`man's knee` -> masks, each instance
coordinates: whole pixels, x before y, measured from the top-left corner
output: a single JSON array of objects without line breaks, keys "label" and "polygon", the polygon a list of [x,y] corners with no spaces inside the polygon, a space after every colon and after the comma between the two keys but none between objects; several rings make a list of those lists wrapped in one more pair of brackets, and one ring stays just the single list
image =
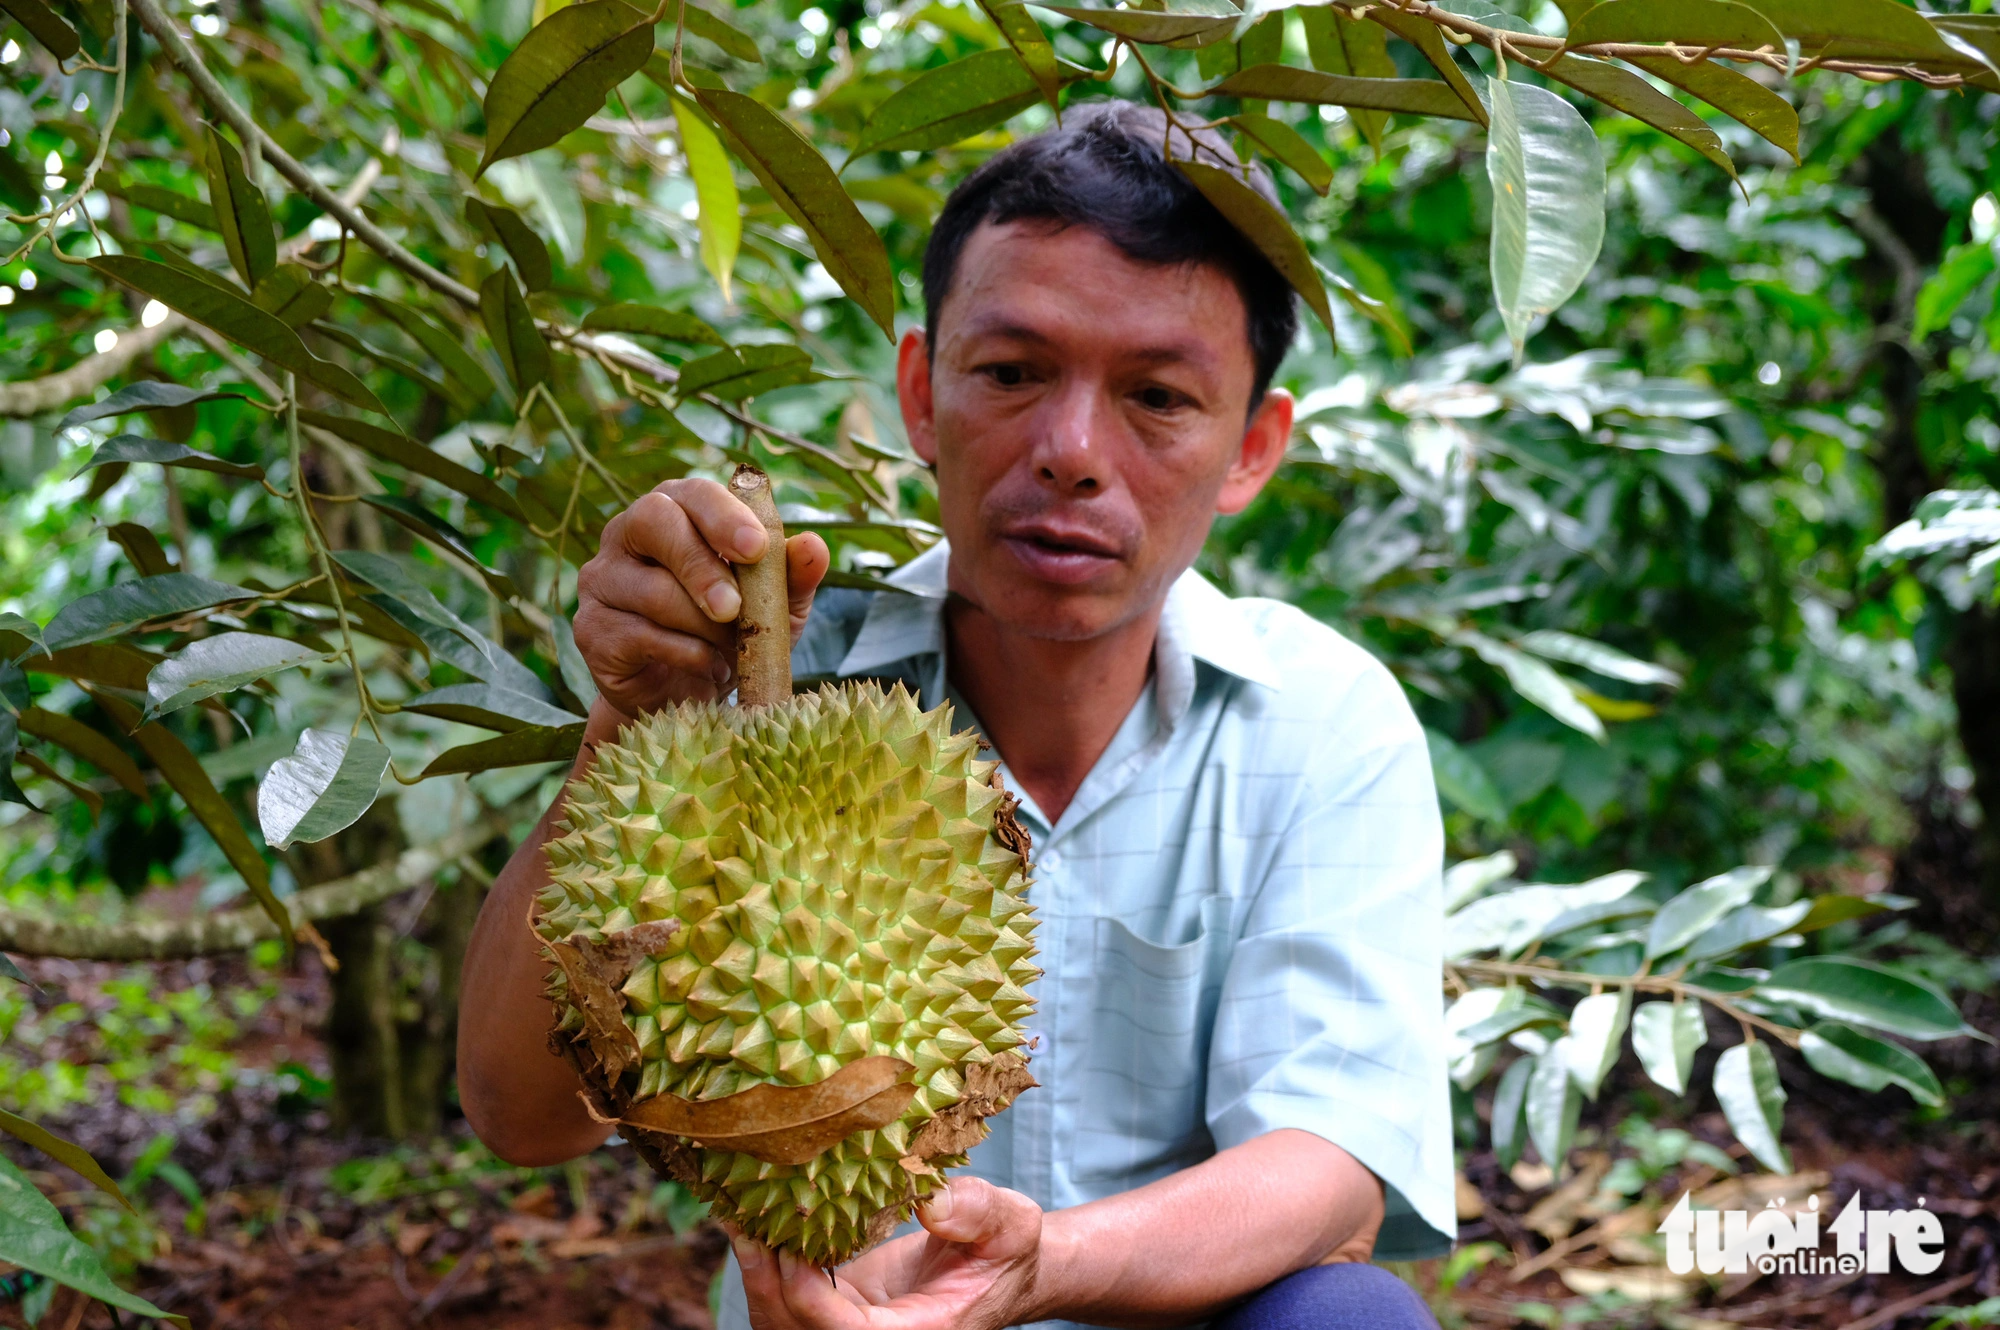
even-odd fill
[{"label": "man's knee", "polygon": [[1310,1267],[1263,1288],[1213,1322],[1211,1330],[1437,1330],[1437,1323],[1416,1292],[1389,1271],[1373,1265],[1345,1263]]}]

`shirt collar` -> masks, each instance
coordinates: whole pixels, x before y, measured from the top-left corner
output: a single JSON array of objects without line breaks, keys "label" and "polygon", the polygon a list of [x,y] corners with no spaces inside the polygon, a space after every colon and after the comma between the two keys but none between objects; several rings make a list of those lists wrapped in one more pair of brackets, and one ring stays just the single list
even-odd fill
[{"label": "shirt collar", "polygon": [[[1191,568],[1169,588],[1155,650],[1161,712],[1170,723],[1184,713],[1193,695],[1193,660],[1200,660],[1226,673],[1274,690],[1280,686],[1277,670],[1240,606]],[[947,589],[949,543],[943,540],[886,578],[904,594],[877,594],[854,641],[837,669],[843,677],[864,674],[914,657],[942,653],[944,642],[942,615]]]}]

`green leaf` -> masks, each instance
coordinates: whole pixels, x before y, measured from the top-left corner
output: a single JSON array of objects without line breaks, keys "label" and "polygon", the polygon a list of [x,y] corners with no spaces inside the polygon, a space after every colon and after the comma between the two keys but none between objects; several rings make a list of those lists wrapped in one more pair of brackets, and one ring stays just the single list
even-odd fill
[{"label": "green leaf", "polygon": [[1811,902],[1798,901],[1787,905],[1775,907],[1742,906],[1705,931],[1688,946],[1687,957],[1688,961],[1704,961],[1725,957],[1791,932],[1810,911]]},{"label": "green leaf", "polygon": [[1290,125],[1267,116],[1245,112],[1232,117],[1231,121],[1268,157],[1283,164],[1297,174],[1318,194],[1325,197],[1333,180],[1332,169],[1314,148]]},{"label": "green leaf", "polygon": [[1572,48],[1608,43],[1647,44],[1671,43],[1684,47],[1725,47],[1754,51],[1767,46],[1781,53],[1785,48],[1784,36],[1765,15],[1749,5],[1727,0],[1676,0],[1668,7],[1654,0],[1607,0],[1594,6],[1570,26],[1567,41]]},{"label": "green leaf", "polygon": [[1594,1102],[1603,1079],[1617,1061],[1631,1012],[1632,992],[1628,987],[1586,996],[1577,1002],[1571,1013],[1569,1031],[1556,1045],[1577,1089]]},{"label": "green leaf", "polygon": [[[0,977],[12,980],[31,988],[38,988],[11,958],[0,952]],[[25,755],[22,760],[27,761],[33,755]],[[4,1127],[4,1123],[0,1123],[0,1127]]]},{"label": "green leaf", "polygon": [[1811,909],[1793,930],[1801,934],[1818,930],[1853,919],[1862,918],[1889,911],[1893,907],[1875,899],[1838,893],[1831,893],[1813,898]]},{"label": "green leaf", "polygon": [[[38,650],[46,654],[47,649],[43,641],[43,630],[33,620],[13,611],[0,612],[0,634],[14,634],[24,638]],[[13,648],[10,643],[4,649],[13,650],[17,657],[24,648]]]},{"label": "green leaf", "polygon": [[761,56],[756,42],[753,38],[707,10],[684,0],[684,6],[673,11],[683,18],[688,32],[712,42],[731,56],[749,63],[761,63]]},{"label": "green leaf", "polygon": [[1553,1170],[1562,1170],[1575,1134],[1582,1100],[1560,1048],[1553,1047],[1534,1059],[1525,1094],[1525,1115],[1529,1134],[1545,1164]]},{"label": "green leaf", "polygon": [[206,129],[206,173],[210,202],[231,263],[246,287],[254,290],[276,266],[276,237],[267,200],[248,178],[239,151],[211,126]]},{"label": "green leaf", "polygon": [[[112,1197],[128,1212],[138,1214],[124,1193],[86,1149],[50,1132],[38,1124],[0,1108],[0,1129],[56,1160],[81,1176],[104,1193]],[[27,982],[12,962],[7,961],[14,977]]]},{"label": "green leaf", "polygon": [[1515,640],[1520,647],[1548,659],[1580,666],[1607,677],[1633,683],[1678,686],[1682,679],[1676,672],[1661,666],[1640,660],[1605,644],[1555,630],[1535,630]]},{"label": "green leaf", "polygon": [[1492,887],[1511,878],[1518,868],[1518,858],[1510,851],[1503,850],[1490,855],[1460,861],[1446,869],[1443,883],[1445,913],[1449,915],[1482,896]]},{"label": "green leaf", "polygon": [[1990,243],[1971,242],[1953,247],[1933,274],[1927,279],[1918,294],[1912,340],[1920,342],[1948,325],[1952,317],[1996,268],[1994,249]]},{"label": "green leaf", "polygon": [[137,1315],[160,1319],[187,1330],[187,1317],[167,1313],[143,1299],[122,1290],[111,1280],[98,1255],[70,1232],[60,1213],[12,1162],[0,1156],[0,1260],[41,1275],[58,1284],[74,1288],[105,1304]]},{"label": "green leaf", "polygon": [[996,0],[979,0],[980,7],[993,22],[1007,45],[1027,70],[1051,109],[1059,109],[1058,97],[1061,84],[1060,66],[1052,44],[1040,26],[1029,14],[1024,4]]},{"label": "green leaf", "polygon": [[468,196],[465,205],[465,213],[469,223],[483,236],[500,244],[513,262],[521,283],[527,293],[546,289],[552,280],[552,265],[546,244],[512,208],[486,202],[476,197]]},{"label": "green leaf", "polygon": [[362,501],[387,515],[411,532],[449,551],[477,572],[493,592],[504,601],[519,597],[519,589],[508,574],[483,562],[464,533],[414,500],[400,495],[381,494],[363,496]]},{"label": "green leaf", "polygon": [[98,271],[159,301],[186,316],[349,403],[386,416],[389,411],[362,382],[344,368],[313,356],[290,326],[215,280],[207,280],[167,264],[128,255],[107,255],[87,260]]},{"label": "green leaf", "polygon": [[[1602,742],[1606,734],[1600,719],[1577,695],[1571,684],[1545,663],[1511,645],[1471,630],[1461,630],[1451,634],[1450,641],[1471,649],[1489,664],[1501,670],[1521,696],[1572,727]],[[1498,133],[1502,118],[1496,113],[1494,133]]]},{"label": "green leaf", "polygon": [[1426,19],[1385,5],[1376,5],[1367,9],[1367,19],[1382,26],[1416,47],[1444,79],[1474,121],[1482,125],[1488,125],[1489,113],[1470,81],[1458,65],[1438,26]]},{"label": "green leaf", "polygon": [[1538,71],[1671,136],[1723,169],[1734,181],[1737,172],[1717,133],[1693,111],[1629,71],[1605,62],[1565,55],[1537,67]]},{"label": "green leaf", "polygon": [[1756,8],[1788,37],[1798,40],[1802,58],[1830,54],[1838,58],[1886,61],[1924,61],[1964,66],[1970,62],[1953,48],[1923,16],[1894,0],[1758,0]]},{"label": "green leaf", "polygon": [[1239,232],[1252,243],[1301,296],[1331,334],[1334,327],[1325,287],[1305,246],[1283,213],[1246,182],[1237,172],[1176,158],[1174,164]]},{"label": "green leaf", "polygon": [[[1523,995],[1518,1002],[1502,1008],[1457,1032],[1457,1039],[1468,1045],[1476,1046],[1504,1039],[1521,1030],[1539,1026],[1560,1028],[1564,1020],[1563,1013],[1545,1000],[1527,996],[1522,989],[1509,989],[1504,991]],[[1479,992],[1495,990],[1473,990]]]},{"label": "green leaf", "polygon": [[1825,1017],[1921,1040],[1944,1038],[1965,1033],[1967,1026],[1948,997],[1930,984],[1894,972],[1870,962],[1839,956],[1816,956],[1792,961],[1776,969],[1756,990],[1759,997],[1798,1006]]},{"label": "green leaf", "polygon": [[420,779],[500,768],[555,762],[572,762],[581,746],[585,725],[579,722],[559,727],[526,727],[492,739],[448,749],[424,769]]},{"label": "green leaf", "polygon": [[45,48],[59,59],[65,61],[77,55],[81,49],[80,39],[74,28],[41,0],[0,0],[0,8],[13,17]]},{"label": "green leaf", "polygon": [[333,297],[328,287],[316,281],[307,269],[296,263],[283,263],[260,280],[252,294],[252,302],[294,329],[306,326],[323,316],[331,308]]},{"label": "green leaf", "polygon": [[[731,165],[716,132],[697,107],[669,88],[671,104],[689,172],[696,189],[703,265],[715,279],[725,301],[731,300],[731,278],[740,247],[742,226],[741,205]],[[708,329],[708,337],[678,337],[685,341],[710,341],[722,346],[724,340]],[[620,306],[612,308],[642,308],[637,306]]]},{"label": "green leaf", "polygon": [[18,785],[12,773],[19,751],[19,724],[17,716],[11,711],[0,709],[0,799],[33,809],[37,808]]},{"label": "green leaf", "polygon": [[219,234],[220,225],[211,207],[204,201],[172,190],[145,182],[107,179],[108,171],[98,177],[99,186],[108,194],[124,199],[128,204]]},{"label": "green leaf", "polygon": [[1471,112],[1446,84],[1430,79],[1355,78],[1276,64],[1262,64],[1237,72],[1210,89],[1211,94],[1271,100],[1335,105],[1432,117],[1472,120]]},{"label": "green leaf", "polygon": [[402,704],[404,710],[505,732],[531,727],[561,728],[585,719],[534,696],[490,683],[451,685],[428,692]]},{"label": "green leaf", "polygon": [[275,849],[323,840],[353,824],[373,804],[390,761],[389,749],[372,738],[316,729],[302,731],[294,755],[274,763],[258,788],[257,815],[266,841]]},{"label": "green leaf", "polygon": [[1502,1074],[1494,1092],[1490,1130],[1492,1147],[1497,1160],[1503,1168],[1511,1168],[1519,1160],[1525,1140],[1524,1128],[1524,1112],[1530,1078],[1535,1068],[1535,1059],[1523,1056],[1511,1063]]},{"label": "green leaf", "polygon": [[1436,730],[1426,727],[1425,732],[1438,791],[1459,808],[1479,819],[1504,824],[1506,820],[1506,805],[1485,769],[1464,749]]},{"label": "green leaf", "polygon": [[194,611],[233,601],[256,598],[253,591],[186,573],[169,573],[113,586],[81,597],[64,606],[44,630],[48,649],[53,652],[116,635],[151,620]]},{"label": "green leaf", "polygon": [[66,714],[30,707],[21,711],[19,721],[20,731],[59,746],[101,770],[136,798],[144,799],[147,795],[146,783],[137,765],[127,753],[99,731]]},{"label": "green leaf", "polygon": [[93,420],[127,413],[177,409],[199,402],[227,398],[249,400],[245,394],[232,391],[198,389],[170,383],[144,380],[127,385],[97,402],[75,408],[66,414],[55,426],[57,434]]},{"label": "green leaf", "polygon": [[1723,1051],[1714,1071],[1714,1091],[1729,1123],[1738,1139],[1763,1166],[1779,1174],[1791,1172],[1790,1158],[1781,1142],[1783,1106],[1787,1097],[1780,1083],[1774,1059],[1767,1044],[1746,1042]]},{"label": "green leaf", "polygon": [[[1312,67],[1328,74],[1368,78],[1391,78],[1397,75],[1396,66],[1386,47],[1386,30],[1380,26],[1347,17],[1330,5],[1300,7],[1297,12],[1305,34]],[[1386,113],[1351,108],[1351,118],[1379,160],[1382,149],[1382,136],[1387,120]]]},{"label": "green leaf", "polygon": [[302,409],[299,413],[301,423],[329,431],[381,459],[480,502],[524,525],[528,520],[515,497],[486,476],[466,468],[405,435],[353,419]]},{"label": "green leaf", "polygon": [[1661,905],[1648,930],[1645,956],[1651,961],[1679,950],[1707,930],[1725,915],[1748,902],[1772,874],[1773,868],[1744,866],[1705,880],[1682,891]]},{"label": "green leaf", "polygon": [[[9,148],[0,146],[0,204],[5,204],[13,211],[24,214],[36,211],[41,194],[41,182],[34,177]],[[107,191],[116,194],[120,192],[107,186]]]},{"label": "green leaf", "polygon": [[1643,1004],[1632,1015],[1632,1043],[1642,1067],[1652,1081],[1674,1094],[1683,1096],[1688,1090],[1695,1052],[1707,1042],[1707,1032],[1701,1005],[1698,1001],[1671,1002],[1657,1001]]},{"label": "green leaf", "polygon": [[641,68],[653,49],[653,23],[648,15],[618,0],[587,0],[557,9],[530,31],[497,69],[485,94],[486,146],[474,179],[495,162],[554,144],[599,111],[613,88]]},{"label": "green leaf", "polygon": [[842,187],[833,169],[802,134],[774,111],[751,98],[726,89],[696,89],[699,104],[728,136],[732,147],[788,215],[805,230],[821,262],[836,281],[890,337],[894,338],[895,284],[884,243]]},{"label": "green leaf", "polygon": [[558,668],[564,683],[587,712],[598,695],[594,678],[576,644],[570,619],[559,614],[552,617],[551,632],[555,643]]},{"label": "green leaf", "polygon": [[[420,624],[443,631],[443,639],[456,643],[457,649],[446,647],[446,658],[469,674],[537,699],[547,700],[547,689],[533,672],[442,604],[395,559],[368,551],[340,550],[333,556],[346,570],[388,594],[382,604],[402,611],[398,618],[415,632]],[[435,635],[418,633],[436,651],[439,640]]]},{"label": "green leaf", "polygon": [[1192,48],[1231,40],[1241,15],[1233,11],[1221,14],[1170,13],[1129,9],[1103,9],[1055,5],[1044,8],[1102,31],[1142,44]]},{"label": "green leaf", "polygon": [[265,474],[263,468],[254,464],[235,463],[163,439],[133,435],[118,435],[108,440],[96,450],[76,474],[106,465],[140,463],[156,463],[246,478],[262,478]]},{"label": "green leaf", "polygon": [[1498,79],[1488,79],[1492,116],[1486,162],[1494,191],[1491,266],[1496,301],[1519,361],[1532,328],[1574,294],[1597,259],[1604,233],[1605,168],[1601,147],[1587,122],[1565,99],[1545,89]]},{"label": "green leaf", "polygon": [[1908,1050],[1864,1034],[1850,1026],[1834,1022],[1822,1022],[1803,1032],[1799,1047],[1809,1065],[1822,1075],[1871,1091],[1879,1091],[1892,1084],[1902,1086],[1919,1103],[1929,1107],[1941,1107],[1944,1102],[1944,1089],[1926,1063]]},{"label": "green leaf", "polygon": [[485,401],[495,390],[495,385],[486,369],[467,351],[455,334],[439,326],[410,306],[372,294],[364,294],[360,297],[379,314],[417,342],[437,361],[446,374],[469,394],[469,405],[474,406]]},{"label": "green leaf", "polygon": [[248,632],[227,632],[194,640],[175,655],[155,666],[147,679],[148,702],[147,721],[278,672],[328,657],[315,648],[272,636]]},{"label": "green leaf", "polygon": [[157,536],[149,529],[135,523],[121,522],[107,526],[106,532],[121,548],[142,577],[151,578],[174,571]]},{"label": "green leaf", "polygon": [[849,156],[849,162],[871,151],[928,150],[953,144],[1005,121],[1042,98],[1031,73],[1010,50],[980,52],[922,73],[880,103],[865,123]]},{"label": "green leaf", "polygon": [[637,304],[626,303],[601,307],[586,315],[581,326],[587,331],[602,331],[655,336],[690,344],[727,346],[726,340],[707,323],[690,313]]},{"label": "green leaf", "polygon": [[[547,379],[551,368],[550,352],[520,289],[509,270],[503,267],[496,270],[482,282],[480,290],[480,314],[509,379],[518,394],[524,396],[531,388]],[[618,0],[590,0],[591,3],[614,3]]]},{"label": "green leaf", "polygon": [[773,389],[811,381],[815,377],[809,352],[783,343],[767,343],[717,351],[683,365],[677,391],[683,401],[702,393],[732,401],[755,396]]},{"label": "green leaf", "polygon": [[1648,875],[1624,869],[1581,884],[1566,886],[1534,884],[1474,899],[1451,914],[1446,920],[1445,959],[1455,960],[1483,952],[1514,953],[1550,935],[1560,921],[1588,918],[1597,920],[1650,910],[1650,902],[1633,894]]},{"label": "green leaf", "polygon": [[289,952],[292,940],[292,924],[285,906],[272,892],[268,865],[247,836],[231,804],[224,800],[198,761],[177,736],[157,723],[143,723],[138,709],[118,697],[100,690],[93,693],[100,706],[138,743],[191,812],[221,848],[265,913],[275,922]]}]

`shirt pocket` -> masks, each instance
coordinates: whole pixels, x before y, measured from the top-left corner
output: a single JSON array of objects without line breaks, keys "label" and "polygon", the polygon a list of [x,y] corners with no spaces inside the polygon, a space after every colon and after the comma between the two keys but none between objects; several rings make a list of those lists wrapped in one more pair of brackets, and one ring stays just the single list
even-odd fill
[{"label": "shirt pocket", "polygon": [[1072,1176],[1076,1181],[1118,1179],[1134,1186],[1198,1161],[1214,1151],[1205,1120],[1206,1062],[1226,957],[1231,902],[1219,895],[1202,901],[1199,930],[1193,941],[1169,947],[1143,939],[1116,917],[1096,917],[1093,953],[1094,1002],[1078,1085]]}]

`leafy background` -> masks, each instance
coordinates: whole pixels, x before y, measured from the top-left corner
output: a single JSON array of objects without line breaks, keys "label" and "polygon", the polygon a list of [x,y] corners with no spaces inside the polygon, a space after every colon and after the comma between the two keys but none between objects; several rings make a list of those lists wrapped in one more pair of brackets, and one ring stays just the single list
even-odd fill
[{"label": "leafy background", "polygon": [[[954,181],[1003,144],[1052,122],[1035,73],[1064,85],[1063,100],[1198,88],[1276,59],[1295,69],[1426,79],[1414,45],[1326,49],[1331,11],[1286,11],[1199,49],[1142,48],[1046,9],[1052,65],[1016,60],[992,14],[967,4],[689,7],[674,69],[676,14],[635,44],[631,18],[592,5],[260,2],[168,10],[217,89],[473,305],[411,279],[284,179],[120,3],[65,9],[86,54],[130,76],[62,67],[18,23],[0,45],[1,184],[68,257],[119,255],[162,267],[61,262],[46,241],[0,266],[0,594],[22,671],[3,674],[23,802],[1,804],[8,946],[40,987],[9,987],[0,1078],[9,1107],[64,1129],[103,1158],[137,1209],[42,1174],[72,1228],[126,1282],[170,1309],[247,1314],[288,1280],[323,1284],[330,1317],[387,1287],[399,1310],[496,1323],[594,1261],[660,1324],[700,1318],[716,1249],[672,1187],[641,1180],[619,1151],[547,1175],[506,1169],[464,1135],[449,1090],[458,955],[483,883],[546,799],[588,699],[561,618],[598,527],[631,493],[750,457],[771,467],[793,526],[829,536],[842,579],[863,586],[937,537],[929,479],[906,453],[881,328],[921,318],[916,269],[929,220]],[[1572,97],[1607,160],[1602,255],[1570,254],[1575,292],[1550,318],[1525,322],[1495,297],[1492,135],[1478,124],[1294,101],[1224,98],[1334,298],[1280,373],[1302,401],[1292,461],[1265,497],[1221,524],[1201,566],[1235,593],[1275,595],[1361,639],[1403,678],[1430,735],[1452,843],[1455,1028],[1467,1246],[1412,1273],[1448,1317],[1649,1324],[1662,1294],[1723,1309],[1768,1295],[1676,1283],[1663,1287],[1646,1219],[1684,1187],[1718,1206],[1763,1198],[1744,1169],[1794,1167],[1781,1195],[1856,1185],[1874,1204],[1923,1194],[1958,1205],[1948,1297],[1994,1299],[1992,1027],[2000,857],[1980,800],[2000,798],[2000,621],[1987,550],[1996,543],[1993,95],[1820,75],[1772,83],[1803,124],[1799,158],[1722,116],[1704,126],[1741,181],[1705,153]],[[570,107],[581,127],[480,171],[500,67],[532,28],[586,9],[635,71],[601,104]],[[1876,1277],[1766,1314],[1842,1324],[1908,1291]],[[229,285],[235,344],[167,309],[195,308],[202,286]],[[1505,20],[1559,33],[1574,14],[1446,8],[1505,32]],[[295,957],[256,896],[318,921]],[[1690,1061],[1657,1015],[1678,998],[1705,1042]],[[303,733],[335,755],[278,799]],[[1448,57],[1469,81],[1499,72],[1478,46]],[[925,72],[971,77],[975,116]],[[29,1314],[50,1305],[55,1285],[9,1285]],[[295,427],[284,362],[304,381]]]}]

